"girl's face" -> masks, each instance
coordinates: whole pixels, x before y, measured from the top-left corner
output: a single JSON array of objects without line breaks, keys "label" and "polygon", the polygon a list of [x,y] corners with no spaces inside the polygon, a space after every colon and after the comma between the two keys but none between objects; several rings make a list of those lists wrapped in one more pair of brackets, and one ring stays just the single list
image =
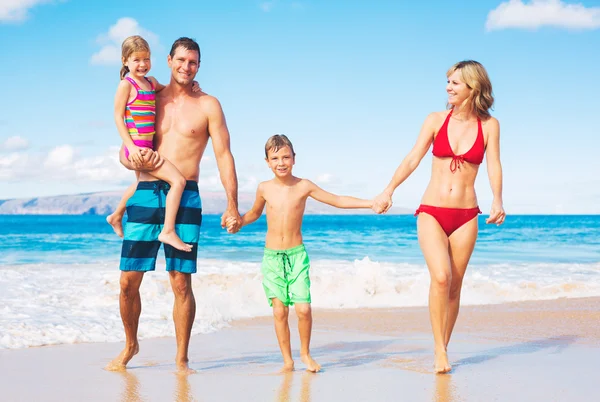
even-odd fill
[{"label": "girl's face", "polygon": [[134,52],[124,61],[124,65],[128,67],[130,75],[136,78],[143,78],[150,71],[151,67],[150,53],[146,51],[142,51],[138,52]]},{"label": "girl's face", "polygon": [[458,106],[462,105],[465,100],[469,98],[472,90],[463,82],[461,74],[459,70],[455,70],[448,78],[448,83],[446,89],[448,96],[448,103],[454,106]]}]

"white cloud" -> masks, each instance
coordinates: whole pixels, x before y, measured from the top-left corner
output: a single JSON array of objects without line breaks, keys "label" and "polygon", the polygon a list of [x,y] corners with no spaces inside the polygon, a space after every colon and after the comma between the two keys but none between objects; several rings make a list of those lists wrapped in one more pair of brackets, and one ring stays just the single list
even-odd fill
[{"label": "white cloud", "polygon": [[500,4],[497,8],[489,12],[486,23],[486,30],[490,31],[511,28],[536,29],[545,26],[551,26],[560,28],[575,29],[595,29],[600,28],[600,7],[586,7],[580,4],[568,4],[559,0],[533,0],[527,4],[520,0],[511,0]]},{"label": "white cloud", "polygon": [[6,139],[0,146],[0,150],[17,151],[27,149],[29,146],[29,142],[25,139],[19,136],[14,136]]},{"label": "white cloud", "polygon": [[102,47],[99,51],[93,54],[90,60],[91,64],[104,65],[117,65],[121,63],[121,45],[124,39],[133,35],[139,35],[143,37],[147,40],[152,48],[160,47],[157,35],[139,25],[139,24],[134,18],[124,17],[118,20],[115,25],[111,26],[107,33],[98,36],[97,41]]},{"label": "white cloud", "polygon": [[333,178],[333,175],[328,173],[325,173],[318,175],[316,179],[314,180],[318,183],[323,184],[331,182]]},{"label": "white cloud", "polygon": [[276,3],[276,1],[267,1],[260,3],[259,7],[265,12],[269,12],[272,10]]},{"label": "white cloud", "polygon": [[71,164],[75,155],[75,150],[72,146],[68,145],[62,145],[54,148],[49,152],[44,162],[44,167],[52,169],[53,168],[64,168]]},{"label": "white cloud", "polygon": [[28,18],[28,11],[35,6],[40,4],[47,3],[51,2],[53,0],[0,0],[0,22],[22,22]]}]

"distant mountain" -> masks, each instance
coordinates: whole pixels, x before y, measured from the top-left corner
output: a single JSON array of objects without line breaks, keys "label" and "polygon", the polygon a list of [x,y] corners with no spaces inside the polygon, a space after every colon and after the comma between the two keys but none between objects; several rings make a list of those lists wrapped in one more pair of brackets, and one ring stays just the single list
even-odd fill
[{"label": "distant mountain", "polygon": [[[123,193],[122,191],[112,191],[81,194],[19,199],[0,200],[0,215],[15,215],[19,214],[30,215],[107,215],[113,211]],[[226,206],[226,197],[224,192],[215,192],[201,191],[203,211],[204,214],[222,214]],[[357,209],[353,210],[338,209],[309,199],[305,213],[314,215],[333,214],[373,214],[370,210]],[[242,214],[250,209],[254,201],[255,193],[239,193],[239,209]],[[408,214],[414,212],[405,208],[394,207],[387,213],[392,214]]]}]

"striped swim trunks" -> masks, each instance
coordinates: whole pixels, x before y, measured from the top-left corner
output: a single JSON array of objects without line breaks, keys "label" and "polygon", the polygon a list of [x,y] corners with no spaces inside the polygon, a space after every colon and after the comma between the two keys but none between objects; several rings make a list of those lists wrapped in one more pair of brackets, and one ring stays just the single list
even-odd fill
[{"label": "striped swim trunks", "polygon": [[[165,219],[165,199],[170,187],[168,183],[161,181],[143,181],[138,183],[135,193],[127,202],[127,221],[125,225],[120,266],[120,271],[151,271],[155,269],[157,255],[161,244],[158,240]],[[166,271],[178,271],[184,273],[195,273],[197,268],[197,252],[202,215],[202,207],[197,182],[188,180],[181,199],[176,219],[175,229],[182,242],[193,245],[192,252],[184,252],[165,244]]]}]

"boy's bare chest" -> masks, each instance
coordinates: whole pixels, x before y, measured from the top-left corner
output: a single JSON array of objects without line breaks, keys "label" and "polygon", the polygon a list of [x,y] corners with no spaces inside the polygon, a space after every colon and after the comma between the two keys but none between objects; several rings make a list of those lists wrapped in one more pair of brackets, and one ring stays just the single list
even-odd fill
[{"label": "boy's bare chest", "polygon": [[274,189],[266,194],[265,195],[265,200],[268,208],[275,212],[290,213],[297,211],[303,211],[305,206],[307,197],[299,191],[289,190]]}]

